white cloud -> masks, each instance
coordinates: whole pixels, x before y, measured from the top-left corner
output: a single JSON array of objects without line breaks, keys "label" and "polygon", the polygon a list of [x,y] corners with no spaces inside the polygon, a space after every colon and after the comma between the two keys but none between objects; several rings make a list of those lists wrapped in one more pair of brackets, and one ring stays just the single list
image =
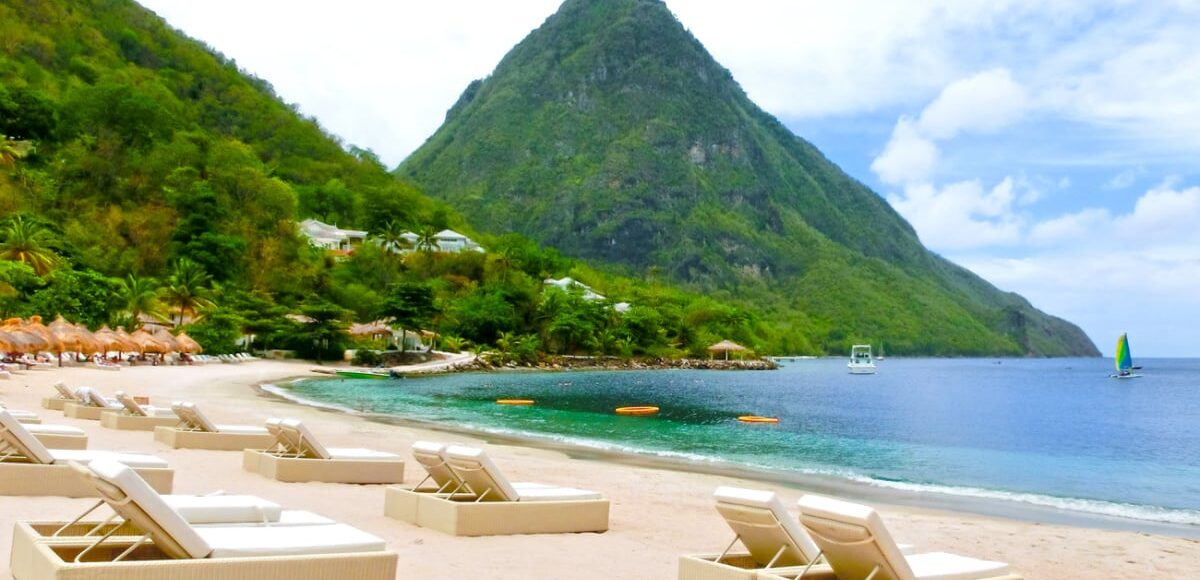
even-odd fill
[{"label": "white cloud", "polygon": [[1009,70],[997,67],[954,82],[947,86],[934,101],[927,106],[920,116],[919,124],[922,132],[932,138],[943,140],[953,138],[961,132],[988,133],[1004,128],[1019,120],[1029,106],[1025,88],[1013,80]]},{"label": "white cloud", "polygon": [[1089,235],[1097,229],[1111,223],[1112,217],[1109,211],[1105,209],[1093,208],[1070,214],[1064,215],[1037,223],[1031,229],[1028,236],[1030,242],[1037,245],[1048,245],[1063,242],[1072,242]]},{"label": "white cloud", "polygon": [[1017,198],[1012,178],[1006,178],[989,190],[976,180],[955,182],[939,189],[929,184],[906,185],[903,195],[888,196],[889,202],[913,225],[926,245],[941,250],[961,250],[1017,243],[1021,236],[1022,221],[1013,211],[1013,205]]},{"label": "white cloud", "polygon": [[901,118],[897,123],[891,138],[880,155],[873,161],[871,168],[883,182],[894,185],[926,181],[932,174],[937,164],[938,152],[936,145],[930,140],[922,136],[911,119]]}]

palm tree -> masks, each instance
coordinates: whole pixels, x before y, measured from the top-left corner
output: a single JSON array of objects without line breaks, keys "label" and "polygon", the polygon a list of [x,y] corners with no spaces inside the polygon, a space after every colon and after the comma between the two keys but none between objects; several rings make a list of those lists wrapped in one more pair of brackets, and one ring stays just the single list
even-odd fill
[{"label": "palm tree", "polygon": [[49,246],[50,231],[39,223],[26,220],[19,216],[12,219],[0,232],[4,240],[0,244],[0,259],[22,262],[28,265],[40,276],[45,275],[57,264],[60,258]]},{"label": "palm tree", "polygon": [[180,258],[174,265],[164,292],[166,297],[171,305],[179,310],[179,325],[182,325],[186,314],[190,313],[194,316],[198,309],[210,307],[214,305],[210,297],[209,286],[211,278],[202,266],[186,258]]},{"label": "palm tree", "polygon": [[123,307],[123,311],[135,320],[139,320],[142,314],[147,314],[155,318],[163,318],[162,306],[159,300],[162,290],[154,278],[138,277],[130,273],[127,278],[119,281],[117,295]]},{"label": "palm tree", "polygon": [[15,165],[15,161],[24,157],[33,152],[33,146],[32,142],[12,139],[0,134],[0,165],[11,167]]},{"label": "palm tree", "polygon": [[404,236],[406,229],[397,220],[390,220],[386,224],[378,236],[379,242],[384,249],[391,253],[398,253],[409,245],[408,241]]},{"label": "palm tree", "polygon": [[438,249],[437,230],[431,226],[425,226],[420,230],[416,244],[417,248],[427,253],[433,253]]}]

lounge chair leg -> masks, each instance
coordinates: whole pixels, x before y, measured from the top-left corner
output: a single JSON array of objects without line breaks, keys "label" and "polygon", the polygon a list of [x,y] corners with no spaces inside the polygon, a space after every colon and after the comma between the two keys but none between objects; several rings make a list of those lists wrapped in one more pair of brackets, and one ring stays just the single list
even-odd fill
[{"label": "lounge chair leg", "polygon": [[876,565],[872,570],[871,573],[863,580],[871,580],[876,576],[880,569],[880,565]]},{"label": "lounge chair leg", "polygon": [[73,520],[65,524],[51,534],[51,537],[56,537],[65,530],[71,526],[77,523],[104,504],[104,500],[101,500],[85,511]]},{"label": "lounge chair leg", "polygon": [[479,494],[475,501],[475,503],[477,503],[481,502],[484,498],[491,490],[491,488],[486,489],[482,494]]},{"label": "lounge chair leg", "polygon": [[786,545],[780,546],[780,548],[768,563],[765,568],[769,569],[774,567],[774,565],[787,549]]},{"label": "lounge chair leg", "polygon": [[137,548],[150,539],[150,534],[147,533],[142,536],[129,547],[115,558],[112,562],[118,562],[131,553]]},{"label": "lounge chair leg", "polygon": [[730,543],[714,561],[714,563],[720,563],[720,562],[740,539],[740,534],[734,536],[734,539]]},{"label": "lounge chair leg", "polygon": [[74,558],[74,563],[80,563],[85,556],[109,538],[113,536],[121,527],[115,527],[95,542],[89,545]]},{"label": "lounge chair leg", "polygon": [[816,557],[813,558],[804,568],[798,576],[796,576],[794,580],[800,580],[816,563],[820,561],[823,555],[823,551],[819,551]]}]

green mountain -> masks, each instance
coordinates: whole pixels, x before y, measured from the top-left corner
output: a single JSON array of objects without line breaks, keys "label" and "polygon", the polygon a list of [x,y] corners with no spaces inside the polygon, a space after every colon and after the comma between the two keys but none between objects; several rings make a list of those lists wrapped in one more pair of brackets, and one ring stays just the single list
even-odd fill
[{"label": "green mountain", "polygon": [[[341,348],[384,346],[345,335],[347,324],[395,316],[405,327],[436,330],[444,348],[482,347],[499,351],[504,359],[535,360],[542,352],[666,356],[704,353],[704,347],[726,337],[757,348],[770,348],[774,328],[748,311],[660,284],[628,279],[594,269],[516,235],[480,236],[451,208],[391,175],[370,151],[346,145],[276,96],[268,82],[244,74],[233,61],[188,38],[131,0],[0,0],[0,318],[62,315],[96,328],[103,324],[136,327],[144,317],[193,320],[187,330],[211,352],[230,352],[244,333],[256,336],[256,347],[291,348],[308,355],[341,355]],[[297,221],[310,217],[371,233],[372,240],[346,257],[315,249],[297,231]],[[438,253],[426,245],[401,255],[383,248],[402,243],[407,229],[429,239],[446,227],[474,236],[489,252]],[[582,293],[552,290],[542,280],[568,276],[584,281],[611,300],[585,301]],[[618,317],[614,305],[621,300],[633,305]],[[314,321],[297,324],[295,313]]]},{"label": "green mountain", "polygon": [[604,262],[636,276],[665,277],[733,303],[758,309],[774,324],[773,351],[846,353],[851,343],[885,341],[889,352],[911,354],[1099,355],[1094,345],[1078,327],[1036,309],[1018,295],[1004,292],[924,248],[913,229],[881,197],[840,170],[816,149],[751,102],[733,78],[658,0],[567,0],[559,10],[506,55],[489,78],[472,82],[449,111],[442,127],[395,171],[460,210],[472,224],[486,231],[516,231],[577,257]]}]

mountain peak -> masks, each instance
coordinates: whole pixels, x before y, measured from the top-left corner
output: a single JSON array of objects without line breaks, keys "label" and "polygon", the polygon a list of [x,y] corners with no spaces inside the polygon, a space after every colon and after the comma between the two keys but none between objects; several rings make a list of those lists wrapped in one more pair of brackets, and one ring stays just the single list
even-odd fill
[{"label": "mountain peak", "polygon": [[[850,336],[888,335],[888,346],[904,352],[891,334],[907,335],[915,352],[923,332],[943,327],[962,344],[959,352],[1060,353],[1095,350],[1077,328],[1062,330],[1058,324],[1003,326],[1001,310],[1010,307],[1039,322],[1048,319],[1021,299],[1008,296],[924,249],[912,228],[879,196],[840,170],[816,149],[751,102],[740,86],[659,0],[569,0],[503,58],[491,76],[468,87],[439,130],[397,169],[431,193],[456,205],[482,230],[521,232],[575,256],[607,262],[631,272],[660,271],[679,282],[704,291],[729,292],[777,316],[793,318],[819,349],[840,350]],[[1025,336],[1041,328],[1059,331],[1055,338]],[[929,295],[931,299],[891,295],[897,291]],[[895,305],[893,313],[872,305]],[[1067,335],[1074,346],[1059,348]]]}]

